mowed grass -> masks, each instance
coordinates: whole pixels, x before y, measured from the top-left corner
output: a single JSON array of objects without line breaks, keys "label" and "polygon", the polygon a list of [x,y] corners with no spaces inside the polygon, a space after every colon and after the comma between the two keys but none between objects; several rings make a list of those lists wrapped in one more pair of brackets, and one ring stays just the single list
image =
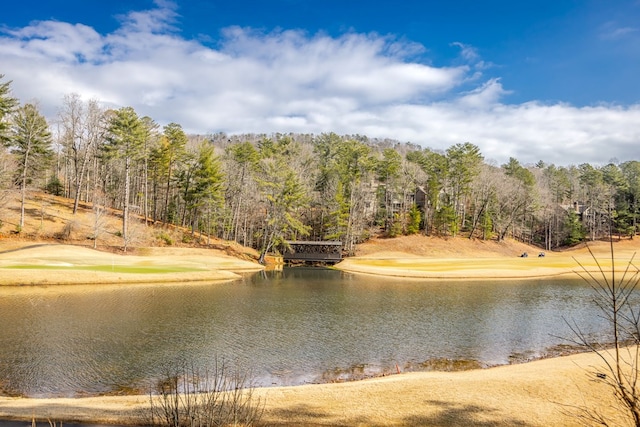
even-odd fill
[{"label": "mowed grass", "polygon": [[92,271],[105,272],[124,273],[147,274],[179,273],[190,272],[208,271],[201,268],[196,268],[172,266],[139,266],[117,265],[102,265],[80,266],[41,265],[14,265],[1,268],[8,269],[31,270],[59,270]]},{"label": "mowed grass", "polygon": [[364,258],[351,260],[354,264],[366,266],[396,268],[419,271],[423,270],[427,271],[476,270],[480,269],[499,270],[529,270],[542,267],[553,268],[569,268],[578,266],[575,261],[570,259],[552,260],[537,257],[530,260],[523,260],[519,258],[509,259],[483,259],[477,260],[465,259],[450,259],[446,260],[432,259],[418,259],[414,258],[402,259],[368,259]]}]

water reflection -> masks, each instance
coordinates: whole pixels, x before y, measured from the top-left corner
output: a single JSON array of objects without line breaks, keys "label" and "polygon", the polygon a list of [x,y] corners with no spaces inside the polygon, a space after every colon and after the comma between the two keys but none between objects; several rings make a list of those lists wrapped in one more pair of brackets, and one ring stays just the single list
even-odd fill
[{"label": "water reflection", "polygon": [[141,286],[0,288],[0,392],[40,396],[112,393],[131,390],[144,392],[171,364],[187,355],[196,365],[207,366],[220,357],[252,370],[262,385],[289,385],[371,375],[426,366],[436,367],[460,361],[483,366],[508,363],[516,355],[519,359],[538,356],[563,341],[553,335],[570,335],[562,318],[575,319],[588,331],[596,333],[603,328],[591,305],[591,290],[580,281],[543,280],[514,282],[439,282],[352,275],[332,270],[299,268],[248,276],[236,282],[201,285],[157,285]]}]

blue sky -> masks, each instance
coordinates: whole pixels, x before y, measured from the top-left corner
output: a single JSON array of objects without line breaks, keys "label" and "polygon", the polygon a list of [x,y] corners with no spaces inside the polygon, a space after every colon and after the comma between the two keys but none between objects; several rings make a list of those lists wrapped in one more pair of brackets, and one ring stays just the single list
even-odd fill
[{"label": "blue sky", "polygon": [[640,0],[470,1],[387,1],[311,0],[233,1],[178,0],[89,2],[77,0],[24,0],[6,5],[0,20],[0,72],[13,82],[14,94],[25,102],[37,99],[46,115],[53,121],[65,95],[72,92],[101,101],[106,108],[130,105],[162,124],[176,121],[192,132],[334,132],[393,138],[440,150],[466,140],[479,146],[487,160],[502,163],[512,156],[527,164],[540,160],[557,164],[602,163],[640,158]]}]

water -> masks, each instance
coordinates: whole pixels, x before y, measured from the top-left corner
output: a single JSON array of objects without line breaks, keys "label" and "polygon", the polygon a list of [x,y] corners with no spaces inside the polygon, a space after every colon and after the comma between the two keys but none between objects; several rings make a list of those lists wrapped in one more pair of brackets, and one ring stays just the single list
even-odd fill
[{"label": "water", "polygon": [[443,281],[439,282],[354,275],[325,269],[285,269],[284,273],[255,274],[236,282],[192,285],[91,286],[0,288],[0,392],[38,397],[130,392],[144,392],[179,361],[187,359],[197,366],[211,366],[217,358],[251,371],[260,386],[300,384],[420,368],[422,363],[442,359],[471,361],[483,366],[509,363],[513,360],[540,357],[572,335],[563,318],[574,320],[592,334],[600,334],[604,328],[591,303],[593,291],[579,281],[542,280],[483,282]]}]

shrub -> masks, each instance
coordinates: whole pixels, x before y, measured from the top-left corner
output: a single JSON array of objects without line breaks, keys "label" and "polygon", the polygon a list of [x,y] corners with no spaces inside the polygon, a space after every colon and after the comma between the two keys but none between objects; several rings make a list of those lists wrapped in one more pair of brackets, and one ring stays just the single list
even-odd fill
[{"label": "shrub", "polygon": [[64,187],[63,185],[57,176],[53,176],[49,181],[46,186],[45,191],[50,194],[57,196],[61,196],[62,195],[64,191]]},{"label": "shrub", "polygon": [[150,425],[172,427],[195,426],[201,427],[218,426],[254,426],[260,422],[264,409],[263,401],[254,395],[255,388],[248,374],[236,368],[232,368],[216,359],[212,369],[202,370],[194,367],[193,363],[179,363],[167,371],[163,377],[150,392]]},{"label": "shrub", "polygon": [[171,236],[164,232],[162,232],[157,235],[158,239],[162,241],[167,245],[171,246],[174,242]]},{"label": "shrub", "polygon": [[80,227],[80,223],[78,221],[74,220],[70,220],[65,224],[63,228],[57,236],[57,238],[61,239],[62,240],[69,240],[77,229]]}]

